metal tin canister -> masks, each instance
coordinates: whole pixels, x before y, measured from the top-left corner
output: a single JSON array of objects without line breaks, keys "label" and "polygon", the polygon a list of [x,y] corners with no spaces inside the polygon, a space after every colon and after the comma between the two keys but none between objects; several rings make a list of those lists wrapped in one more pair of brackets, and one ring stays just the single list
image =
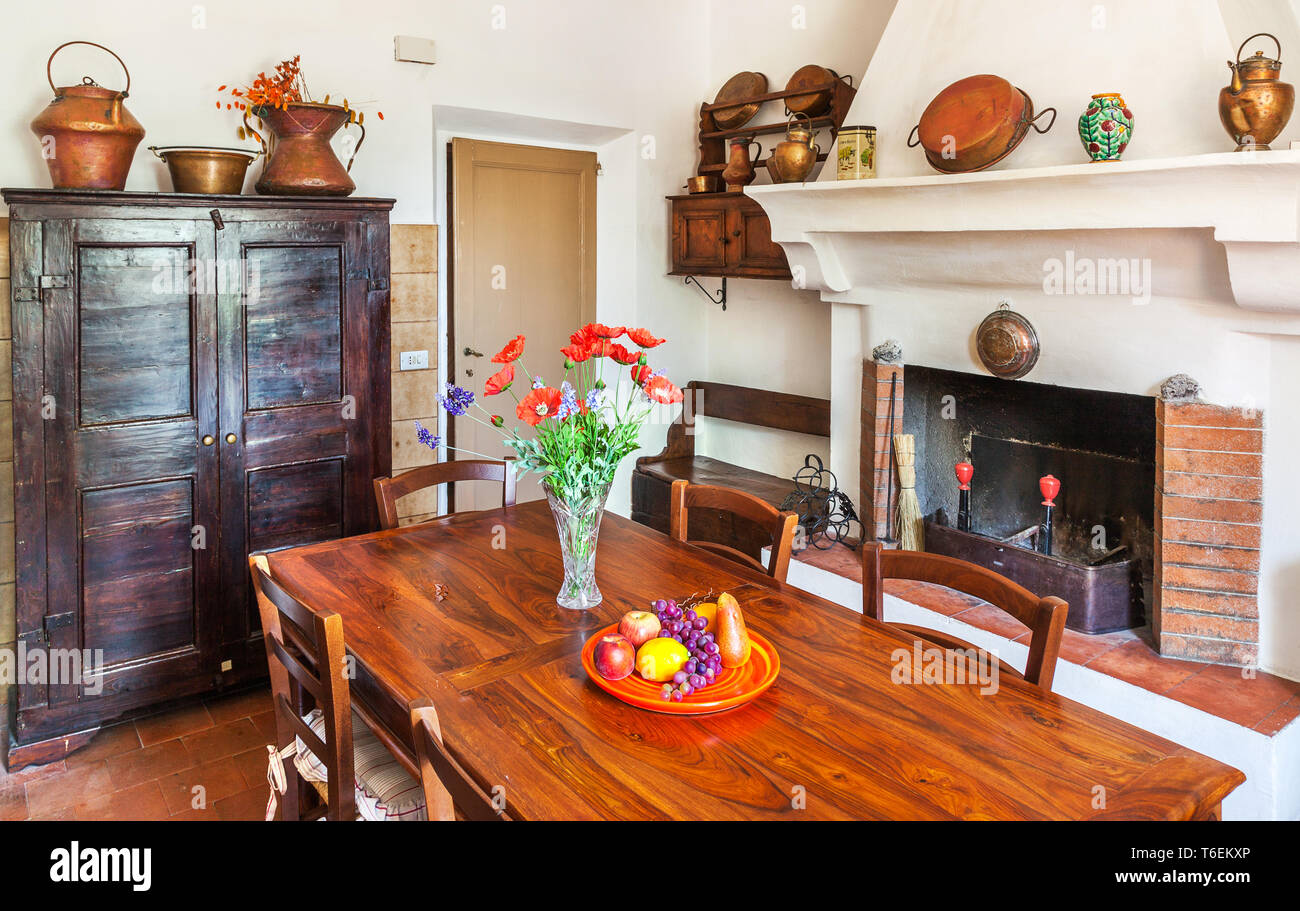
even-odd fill
[{"label": "metal tin canister", "polygon": [[838,134],[837,145],[837,180],[847,180],[871,178],[875,176],[876,127],[859,125],[842,127]]}]

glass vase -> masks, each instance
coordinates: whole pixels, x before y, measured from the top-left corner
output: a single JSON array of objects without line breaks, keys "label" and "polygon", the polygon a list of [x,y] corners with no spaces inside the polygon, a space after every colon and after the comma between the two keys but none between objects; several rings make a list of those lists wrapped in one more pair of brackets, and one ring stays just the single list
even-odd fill
[{"label": "glass vase", "polygon": [[596,550],[601,521],[611,484],[573,490],[556,490],[548,480],[542,482],[556,524],[564,571],[564,580],[556,600],[563,608],[583,610],[601,604],[602,596],[596,584],[595,573]]}]

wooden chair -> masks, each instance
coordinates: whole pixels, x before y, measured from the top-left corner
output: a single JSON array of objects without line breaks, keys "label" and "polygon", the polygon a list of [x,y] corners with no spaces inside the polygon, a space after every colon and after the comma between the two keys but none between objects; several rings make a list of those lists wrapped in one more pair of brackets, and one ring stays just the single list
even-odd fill
[{"label": "wooden chair", "polygon": [[502,483],[502,507],[515,505],[516,487],[513,456],[502,461],[482,460],[456,460],[437,463],[413,469],[396,476],[373,479],[382,529],[396,528],[399,524],[396,501],[409,494],[431,487],[460,481],[481,480],[496,481]]},{"label": "wooden chair", "polygon": [[[692,484],[685,480],[677,480],[672,485],[670,493],[669,534],[680,541],[688,542],[763,572],[782,583],[786,581],[791,556],[794,532],[799,518],[792,512],[783,512],[758,497],[739,490],[714,485]],[[720,510],[740,517],[770,531],[770,555],[766,566],[757,558],[728,545],[706,540],[689,539],[689,513],[691,509]]]},{"label": "wooden chair", "polygon": [[[425,795],[411,774],[416,769],[399,761],[396,739],[351,705],[346,669],[346,654],[341,617],[329,610],[314,610],[293,597],[271,578],[265,555],[255,554],[248,557],[266,645],[276,723],[276,745],[284,772],[283,819],[378,820],[427,818]],[[309,783],[323,804],[306,809],[303,798],[311,796],[301,783]],[[304,715],[309,707],[303,691],[314,701],[314,710]]]},{"label": "wooden chair", "polygon": [[[1038,597],[1011,580],[984,567],[951,557],[912,551],[884,549],[879,542],[867,542],[863,548],[863,611],[868,616],[882,621],[885,579],[904,579],[936,584],[980,598],[1014,617],[1032,630],[1029,652],[1024,673],[1000,661],[999,672],[1024,679],[1050,693],[1068,610],[1068,603],[1057,597]],[[905,624],[894,624],[898,628],[945,649],[976,649],[972,644],[939,632]]]},{"label": "wooden chair", "polygon": [[448,752],[443,742],[438,715],[432,703],[425,698],[412,703],[410,717],[419,768],[430,820],[450,821],[458,817],[472,821],[498,821],[511,819],[503,811],[498,811],[491,797],[481,789]]},{"label": "wooden chair", "polygon": [[[352,717],[349,688],[344,673],[345,651],[341,618],[330,610],[312,611],[271,580],[265,556],[254,554],[249,559],[263,629],[272,687],[278,749],[283,751],[299,738],[328,770],[329,784],[354,781]],[[353,787],[328,787],[325,805],[303,815],[300,811],[300,784],[295,762],[284,763],[287,785],[283,801],[284,820],[324,818],[331,820],[354,820],[357,815]],[[303,690],[310,694],[323,715],[325,736],[323,741],[303,720],[298,710],[304,705]]]}]

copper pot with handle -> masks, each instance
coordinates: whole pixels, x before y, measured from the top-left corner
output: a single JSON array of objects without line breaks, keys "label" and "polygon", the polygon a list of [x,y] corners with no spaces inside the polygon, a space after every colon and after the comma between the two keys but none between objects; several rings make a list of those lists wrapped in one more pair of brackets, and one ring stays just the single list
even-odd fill
[{"label": "copper pot with handle", "polygon": [[[284,108],[250,107],[244,112],[244,125],[247,131],[258,140],[267,156],[262,173],[255,185],[257,193],[267,195],[349,196],[356,188],[348,173],[365,137],[365,127],[343,106],[312,102],[289,102]],[[339,130],[348,126],[359,127],[361,134],[345,166],[334,153],[329,141]],[[248,121],[249,114],[257,116],[272,137],[270,143]]]},{"label": "copper pot with handle", "polygon": [[[819,147],[813,140],[814,136],[810,117],[797,111],[788,119],[786,139],[776,144],[766,162],[767,169],[776,183],[800,182],[805,180],[817,163]],[[802,126],[796,122],[801,116],[805,122]]]},{"label": "copper pot with handle", "polygon": [[[762,158],[762,145],[751,135],[731,138],[729,142],[729,158],[728,163],[722,174],[728,192],[743,192],[745,186],[752,182],[755,176],[753,162]],[[758,152],[751,158],[749,150],[751,146],[758,146]]]},{"label": "copper pot with handle", "polygon": [[1264,37],[1274,40],[1280,57],[1280,41],[1270,33],[1258,33],[1246,39],[1239,48],[1235,62],[1227,61],[1232,74],[1230,84],[1220,91],[1218,103],[1220,118],[1225,129],[1237,144],[1236,151],[1269,150],[1270,144],[1284,129],[1293,111],[1295,96],[1294,87],[1280,80],[1281,60],[1264,56],[1261,50],[1243,62],[1240,54],[1253,38]]},{"label": "copper pot with handle", "polygon": [[[126,65],[118,55],[102,45],[80,40],[66,42],[54,49],[47,62],[47,78],[55,98],[31,123],[31,129],[42,141],[42,153],[49,169],[53,185],[56,189],[99,189],[120,190],[124,188],[136,148],[145,135],[145,129],[125,107],[131,80]],[[55,87],[52,75],[52,64],[56,55],[66,47],[78,44],[98,48],[113,56],[125,73],[127,83],[121,91],[103,87],[86,75],[78,85]]]}]

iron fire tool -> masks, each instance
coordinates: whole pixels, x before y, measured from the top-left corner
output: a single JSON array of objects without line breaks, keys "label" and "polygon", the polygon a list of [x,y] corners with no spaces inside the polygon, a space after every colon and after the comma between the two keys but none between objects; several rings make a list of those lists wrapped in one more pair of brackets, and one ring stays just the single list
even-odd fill
[{"label": "iron fire tool", "polygon": [[1040,491],[1044,498],[1042,504],[1045,508],[1045,521],[1042,527],[1043,532],[1040,537],[1042,554],[1052,556],[1053,511],[1055,506],[1054,499],[1059,494],[1061,482],[1050,474],[1041,478],[1039,482]]},{"label": "iron fire tool", "polygon": [[955,474],[959,484],[959,504],[957,522],[958,529],[962,531],[970,531],[970,482],[973,476],[973,465],[968,461],[960,461],[954,467]]}]

